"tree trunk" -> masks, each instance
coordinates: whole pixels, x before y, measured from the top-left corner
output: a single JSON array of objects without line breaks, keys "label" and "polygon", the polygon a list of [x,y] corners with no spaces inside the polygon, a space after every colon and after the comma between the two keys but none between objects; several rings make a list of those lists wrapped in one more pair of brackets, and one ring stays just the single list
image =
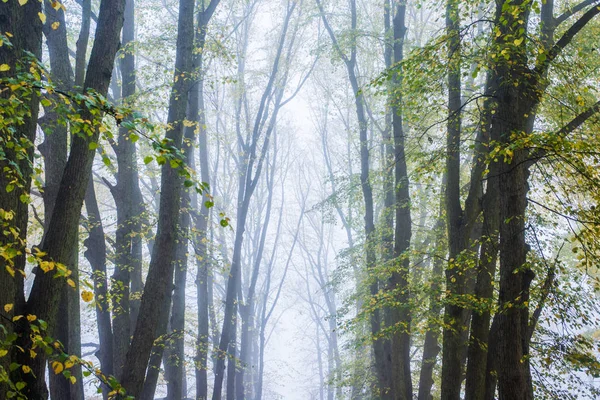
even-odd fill
[{"label": "tree trunk", "polygon": [[[61,204],[61,208],[54,210],[40,249],[47,254],[46,259],[66,265],[71,261],[72,244],[77,238],[81,209],[91,170],[94,154],[89,148],[89,143],[98,141],[99,132],[93,128],[91,136],[74,135],[69,157],[61,181],[56,199],[56,204]],[[118,37],[122,24],[123,0],[102,0],[100,7],[96,38],[84,87],[97,91],[101,96],[107,93],[112,67],[119,42]],[[30,296],[23,313],[35,315],[46,321],[51,332],[56,325],[61,293],[66,283],[64,279],[54,279],[53,274],[46,274],[38,269]],[[47,394],[44,381],[33,378],[35,376],[44,376],[45,354],[39,354],[34,359],[26,352],[19,355],[18,363],[31,365],[33,374],[27,374],[24,378],[27,384],[25,391],[27,396],[35,398],[45,398]],[[30,347],[29,326],[25,322],[18,327],[21,332],[19,343],[24,348]],[[98,121],[98,116],[93,116],[89,109],[84,109],[81,117],[85,120]],[[25,25],[33,26],[38,19],[35,12]],[[30,5],[38,2],[28,2],[25,9],[29,9]],[[27,211],[23,215],[27,217]]]},{"label": "tree trunk", "polygon": [[[94,294],[96,305],[95,309],[97,321],[100,347],[96,354],[99,360],[102,373],[108,376],[113,374],[113,337],[110,311],[109,307],[107,273],[106,268],[106,247],[105,236],[95,192],[93,179],[90,179],[86,193],[85,202],[88,219],[87,225],[89,234],[83,245],[87,248],[84,254],[92,268],[92,276],[94,284]],[[103,394],[107,397],[107,393],[111,391],[104,388]]]},{"label": "tree trunk", "polygon": [[[135,290],[141,290],[142,249],[141,230],[141,215],[144,211],[138,176],[135,142],[130,139],[130,133],[126,127],[120,126],[116,149],[117,167],[116,186],[111,188],[117,211],[117,228],[115,238],[115,269],[112,279],[111,294],[113,305],[114,372],[117,377],[122,377],[122,369],[139,308],[139,294],[133,296],[133,287],[132,276],[137,276],[133,280],[137,283]],[[135,27],[134,16],[134,0],[126,0],[122,40],[125,50],[120,61],[122,79],[121,92],[121,101],[128,106],[135,92],[135,60],[131,46],[134,40]]]},{"label": "tree trunk", "polygon": [[[396,269],[389,280],[388,285],[394,291],[399,303],[398,309],[393,310],[393,316],[389,324],[395,326],[392,338],[392,385],[395,400],[412,400],[412,380],[410,368],[410,337],[411,313],[408,306],[410,302],[409,275],[410,262],[408,254],[412,235],[409,184],[405,150],[405,135],[403,129],[401,95],[394,104],[392,124],[394,140],[395,179],[395,215],[396,221],[394,251]],[[397,65],[403,61],[403,47],[406,30],[405,22],[406,4],[399,1],[393,21],[394,41],[394,60]],[[393,84],[398,93],[401,93],[402,81],[402,71],[394,75]]]},{"label": "tree trunk", "polygon": [[[132,341],[127,354],[122,374],[122,384],[130,395],[137,397],[142,391],[145,373],[153,343],[156,338],[160,320],[160,313],[155,312],[166,306],[172,287],[176,249],[177,226],[179,221],[181,198],[182,179],[176,168],[172,167],[167,161],[161,168],[161,186],[160,207],[156,237],[138,318]],[[187,97],[191,86],[190,77],[192,65],[194,22],[194,0],[181,0],[180,2],[174,82],[169,103],[168,128],[165,136],[175,148],[182,148],[183,122],[186,115]]]}]

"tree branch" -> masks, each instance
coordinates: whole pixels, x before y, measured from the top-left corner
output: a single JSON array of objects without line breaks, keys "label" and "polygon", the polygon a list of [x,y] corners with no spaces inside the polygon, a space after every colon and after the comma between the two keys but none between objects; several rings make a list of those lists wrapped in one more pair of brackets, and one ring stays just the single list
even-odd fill
[{"label": "tree branch", "polygon": [[600,6],[595,6],[591,8],[576,21],[562,36],[550,50],[545,60],[541,62],[537,65],[535,70],[538,77],[543,76],[547,70],[550,64],[572,40],[596,15],[600,13]]},{"label": "tree branch", "polygon": [[598,0],[584,0],[559,16],[555,18],[555,25],[557,26],[559,25],[568,19],[576,13],[580,11],[588,6],[598,2]]}]

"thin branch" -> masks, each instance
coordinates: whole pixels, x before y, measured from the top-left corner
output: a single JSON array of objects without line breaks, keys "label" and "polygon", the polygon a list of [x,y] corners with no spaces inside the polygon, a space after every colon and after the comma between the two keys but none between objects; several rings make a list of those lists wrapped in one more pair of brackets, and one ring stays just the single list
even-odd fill
[{"label": "thin branch", "polygon": [[555,19],[555,25],[557,26],[565,21],[578,12],[590,5],[598,2],[598,0],[585,0],[566,11]]}]

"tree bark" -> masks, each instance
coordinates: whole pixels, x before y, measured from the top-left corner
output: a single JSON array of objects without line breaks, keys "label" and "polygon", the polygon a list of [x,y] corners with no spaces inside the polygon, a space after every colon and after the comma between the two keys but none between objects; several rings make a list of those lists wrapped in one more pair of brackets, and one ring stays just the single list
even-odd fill
[{"label": "tree bark", "polygon": [[[172,289],[176,244],[176,233],[179,217],[181,198],[182,179],[176,168],[172,167],[167,161],[161,168],[161,186],[160,207],[156,237],[145,287],[141,302],[139,314],[132,341],[126,356],[121,382],[128,395],[139,396],[143,388],[144,376],[154,340],[156,339],[160,320],[160,312],[155,312],[169,306],[167,300]],[[168,128],[165,136],[175,148],[181,148],[183,135],[183,121],[186,114],[187,96],[191,87],[190,76],[192,68],[194,22],[194,0],[180,0],[174,82],[169,103]]]},{"label": "tree bark", "polygon": [[[91,170],[94,154],[89,148],[89,143],[98,141],[99,131],[94,128],[90,136],[74,136],[69,157],[61,181],[56,199],[56,204],[61,204],[62,208],[54,210],[48,228],[48,232],[43,240],[41,248],[47,255],[48,260],[68,265],[71,260],[72,248],[71,244],[77,239],[80,213]],[[110,79],[111,71],[118,45],[118,37],[122,24],[123,0],[102,0],[100,7],[100,14],[97,26],[96,37],[84,86],[102,95],[106,94]],[[65,284],[65,279],[54,279],[53,274],[46,274],[38,269],[30,296],[23,312],[47,321],[50,332],[56,325],[60,296]],[[27,351],[19,356],[19,363],[31,366],[33,374],[28,374],[24,377],[27,384],[26,395],[35,398],[46,398],[47,394],[44,381],[32,377],[44,375],[45,354],[39,354],[33,360]],[[19,326],[21,333],[19,344],[25,348],[30,346],[29,325],[24,323]],[[83,109],[82,118],[98,122],[98,117],[91,114],[90,109]],[[25,25],[36,25],[35,21],[39,19],[36,12]],[[38,2],[28,2],[28,6]],[[27,218],[27,211],[23,214]]]}]

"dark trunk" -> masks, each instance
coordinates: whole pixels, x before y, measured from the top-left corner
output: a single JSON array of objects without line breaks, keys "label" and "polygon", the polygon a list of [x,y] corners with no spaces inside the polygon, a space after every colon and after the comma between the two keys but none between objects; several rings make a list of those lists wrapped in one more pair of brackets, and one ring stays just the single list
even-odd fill
[{"label": "dark trunk", "polygon": [[168,330],[169,314],[171,303],[171,292],[169,291],[165,300],[165,304],[159,308],[159,324],[156,332],[157,338],[153,344],[150,357],[149,359],[142,391],[140,397],[141,400],[150,400],[155,398],[155,393],[160,373],[160,369],[166,344],[169,339],[167,335]]},{"label": "dark trunk", "polygon": [[[464,217],[460,199],[460,159],[461,125],[461,70],[459,2],[455,0],[448,0],[446,7],[446,29],[448,37],[448,110],[446,167],[447,175],[447,182],[445,194],[449,251],[449,262],[446,271],[446,290],[453,299],[460,299],[466,292],[465,270],[466,260],[460,260],[467,255],[462,252],[466,249],[468,234],[465,230]],[[466,312],[459,302],[448,299],[445,309],[444,318],[441,392],[442,400],[460,400],[462,365],[465,350],[464,331],[468,325]]]},{"label": "dark trunk", "polygon": [[[154,340],[156,339],[159,326],[161,313],[156,311],[169,306],[167,300],[172,289],[176,249],[177,227],[179,220],[181,197],[182,179],[177,168],[173,168],[167,161],[161,168],[161,193],[157,232],[145,287],[141,302],[139,314],[131,344],[127,353],[122,374],[122,384],[126,389],[128,395],[139,396],[143,388],[144,376]],[[177,42],[177,52],[175,66],[175,77],[169,103],[168,128],[165,136],[175,148],[182,148],[183,122],[186,116],[187,96],[191,86],[190,77],[192,66],[194,22],[194,0],[182,0],[180,3]]]},{"label": "dark trunk", "polygon": [[[394,140],[395,182],[395,216],[396,220],[394,250],[395,264],[396,268],[389,280],[388,285],[395,295],[399,304],[392,312],[392,318],[388,323],[394,327],[392,338],[392,387],[395,400],[412,400],[412,379],[410,369],[410,335],[411,315],[409,307],[410,300],[409,281],[409,269],[410,265],[409,252],[412,233],[411,228],[411,220],[409,183],[405,149],[405,135],[403,129],[402,106],[402,96],[394,102],[392,124]],[[394,38],[394,60],[397,65],[403,61],[403,47],[406,30],[405,22],[406,4],[399,2],[393,22]],[[394,75],[393,83],[396,91],[401,94],[402,78],[401,70]]]},{"label": "dark trunk", "polygon": [[[100,347],[96,354],[99,360],[102,373],[108,376],[113,374],[113,342],[111,320],[108,297],[108,287],[106,267],[106,247],[105,236],[98,205],[95,193],[93,180],[91,178],[86,192],[85,201],[87,216],[88,237],[83,244],[87,249],[85,252],[85,256],[92,268],[92,276],[94,284],[94,294],[96,305],[95,309],[98,327],[99,341]],[[105,390],[104,393],[110,392]]]},{"label": "dark trunk", "polygon": [[[444,222],[443,218],[445,207],[441,204],[438,219],[434,228],[435,242],[432,250],[433,256],[430,284],[429,308],[428,313],[429,319],[424,341],[421,368],[419,382],[418,400],[432,400],[431,390],[434,382],[433,377],[434,369],[437,363],[437,358],[441,349],[439,345],[439,337],[441,332],[441,328],[438,321],[442,307],[441,299],[442,295],[443,265],[443,259],[440,253],[444,254],[446,243],[444,231]],[[446,176],[443,177],[441,187],[444,194],[446,183]]]},{"label": "dark trunk", "polygon": [[[481,249],[478,266],[475,296],[478,305],[473,311],[472,315],[465,388],[466,400],[484,400],[486,387],[486,370],[488,356],[491,310],[493,299],[493,291],[497,260],[498,248],[498,233],[500,221],[498,211],[498,163],[492,162],[489,167],[486,192],[482,202],[483,220],[481,243]],[[482,138],[485,143],[490,143],[489,131],[492,107],[491,101],[487,101],[484,105],[484,113],[481,126]],[[484,153],[479,155],[475,157],[485,157]]]},{"label": "dark trunk", "polygon": [[[56,201],[61,207],[54,210],[41,246],[48,260],[69,266],[72,253],[72,244],[77,240],[77,236],[81,209],[91,170],[94,154],[89,148],[89,143],[98,141],[99,131],[92,127],[90,136],[74,135],[69,157],[60,183]],[[123,7],[123,0],[105,0],[101,2],[95,42],[90,59],[90,64],[84,87],[94,90],[100,94],[105,96],[109,84],[112,67],[119,42],[118,38],[122,23]],[[65,279],[54,279],[53,274],[45,274],[40,268],[36,274],[31,294],[24,311],[46,321],[51,333],[56,324],[61,294],[64,289]],[[44,375],[45,354],[39,354],[34,359],[26,352],[19,355],[19,363],[31,365],[33,374],[26,374],[26,395],[32,398],[45,398],[47,394],[44,381],[32,377]],[[24,323],[18,327],[22,332],[18,343],[25,348],[30,346],[29,325]],[[91,114],[90,110],[84,108],[81,118],[98,122],[98,117]],[[25,25],[36,26],[37,12],[32,14]],[[38,2],[29,2],[24,9],[31,7]],[[4,30],[9,31],[13,29],[8,27]],[[27,211],[23,215],[27,217]]]},{"label": "dark trunk", "polygon": [[[139,308],[139,298],[141,293],[134,293],[133,281],[137,282],[135,290],[141,290],[142,247],[141,232],[141,215],[143,211],[143,201],[139,185],[136,155],[136,145],[130,138],[130,132],[124,126],[120,126],[116,149],[117,167],[116,186],[111,188],[117,210],[117,228],[115,238],[115,271],[112,278],[111,294],[113,305],[114,372],[117,377],[122,377],[122,369]],[[121,100],[125,105],[130,106],[131,97],[135,92],[135,60],[131,46],[134,40],[134,0],[126,0],[125,15],[122,39],[124,51],[120,63],[122,80],[121,91]]]},{"label": "dark trunk", "polygon": [[[68,130],[64,123],[60,123],[61,116],[56,113],[53,107],[49,106],[45,110],[45,116],[38,121],[45,134],[44,142],[39,146],[39,151],[43,154],[45,163],[45,189],[43,194],[44,206],[44,224],[47,231],[55,204],[56,197],[67,158],[67,140]],[[44,25],[43,31],[46,36],[51,65],[52,77],[58,89],[67,92],[72,89],[73,81],[73,73],[68,55],[67,36],[64,13],[62,9],[56,10],[46,1],[44,11],[49,23]],[[52,333],[53,337],[61,341],[65,348],[66,353],[81,356],[79,290],[74,291],[66,287],[61,295],[59,317],[56,330]],[[61,375],[49,374],[50,394],[52,398],[77,399],[83,399],[83,384],[80,366],[71,371],[77,380],[75,386]],[[78,283],[77,270],[78,244],[76,239],[71,245],[70,267],[73,273],[73,282]],[[52,29],[49,25],[56,22],[60,25],[56,29]],[[61,101],[57,96],[51,96],[52,101]]]}]

